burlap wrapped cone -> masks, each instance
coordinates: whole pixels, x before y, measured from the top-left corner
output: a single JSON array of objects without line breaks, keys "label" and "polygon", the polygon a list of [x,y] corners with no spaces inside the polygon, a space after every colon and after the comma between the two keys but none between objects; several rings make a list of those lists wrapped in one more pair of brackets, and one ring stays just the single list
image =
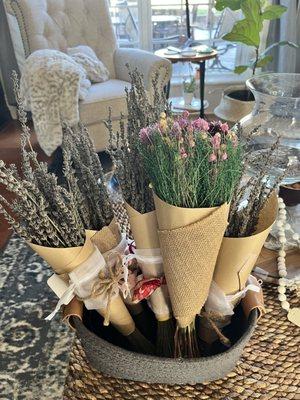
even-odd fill
[{"label": "burlap wrapped cone", "polygon": [[276,194],[274,192],[270,197],[264,208],[261,211],[257,228],[255,233],[248,237],[232,238],[228,237],[224,237],[222,243],[217,260],[216,267],[214,273],[213,279],[219,287],[226,295],[233,294],[241,290],[245,287],[246,282],[252,271],[266,239],[276,218],[277,214],[278,203]]},{"label": "burlap wrapped cone", "polygon": [[229,208],[229,204],[224,204],[218,207],[208,208],[184,208],[173,206],[161,200],[158,196],[154,195],[157,219],[159,228],[158,232],[164,263],[164,269],[172,305],[173,312],[180,328],[185,328],[190,325],[203,306],[208,295],[217,257],[226,227]]},{"label": "burlap wrapped cone", "polygon": [[[94,252],[96,246],[103,255],[110,250],[114,248],[120,243],[121,237],[118,226],[114,218],[109,226],[103,228],[99,231],[90,230],[86,230],[86,239],[83,246],[68,248],[52,248],[29,243],[29,246],[36,252],[53,268],[54,272],[64,278],[64,274],[72,272],[77,267],[88,259]],[[127,336],[133,333],[135,329],[135,325],[120,295],[111,300],[109,314],[110,321],[123,335]],[[68,321],[71,315],[75,315],[81,318],[82,312],[82,304],[78,299],[73,299],[69,306],[67,306],[63,315]],[[97,310],[104,318],[107,309],[104,307]]]},{"label": "burlap wrapped cone", "polygon": [[[126,208],[128,215],[132,233],[137,249],[143,249],[143,254],[149,256],[156,256],[160,254],[160,245],[158,235],[158,227],[157,223],[156,212],[154,211],[142,214],[133,208],[126,202]],[[169,294],[166,285],[163,286],[156,289],[152,294],[150,298],[150,303],[157,320],[162,322],[167,320],[171,317],[170,312]],[[145,278],[161,277],[164,272],[162,263],[141,262],[140,260],[139,264]]]}]

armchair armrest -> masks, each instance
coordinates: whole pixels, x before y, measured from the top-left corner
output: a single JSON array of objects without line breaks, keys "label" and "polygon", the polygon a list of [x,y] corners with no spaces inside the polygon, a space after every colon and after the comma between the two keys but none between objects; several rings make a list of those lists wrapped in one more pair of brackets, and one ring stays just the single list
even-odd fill
[{"label": "armchair armrest", "polygon": [[167,85],[171,77],[172,69],[171,62],[166,59],[157,56],[149,52],[137,49],[125,48],[118,48],[115,52],[114,57],[114,61],[117,79],[126,81],[130,81],[127,65],[128,63],[131,70],[137,68],[139,72],[143,74],[144,80],[145,88],[148,89],[157,71],[159,72],[159,83],[162,89],[166,85]]}]

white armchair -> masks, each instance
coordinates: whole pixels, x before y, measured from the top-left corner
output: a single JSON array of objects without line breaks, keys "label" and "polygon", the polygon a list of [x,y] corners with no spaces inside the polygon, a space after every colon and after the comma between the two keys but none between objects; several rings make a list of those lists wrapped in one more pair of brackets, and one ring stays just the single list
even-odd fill
[{"label": "white armchair", "polygon": [[108,134],[104,122],[108,116],[108,108],[112,108],[112,121],[119,121],[121,111],[126,116],[125,87],[130,85],[127,64],[132,68],[136,68],[143,73],[146,87],[150,84],[154,75],[158,70],[161,87],[167,84],[171,75],[171,64],[166,60],[156,56],[151,53],[136,49],[118,48],[110,17],[107,0],[0,0],[0,32],[1,36],[0,51],[0,59],[6,61],[1,66],[2,83],[8,105],[13,113],[15,102],[10,76],[13,68],[21,73],[25,58],[29,56],[34,50],[50,48],[65,51],[69,47],[74,47],[78,45],[86,45],[91,47],[110,72],[110,80],[92,85],[85,100],[79,102],[80,119],[87,125],[98,151],[102,150],[107,146]]}]

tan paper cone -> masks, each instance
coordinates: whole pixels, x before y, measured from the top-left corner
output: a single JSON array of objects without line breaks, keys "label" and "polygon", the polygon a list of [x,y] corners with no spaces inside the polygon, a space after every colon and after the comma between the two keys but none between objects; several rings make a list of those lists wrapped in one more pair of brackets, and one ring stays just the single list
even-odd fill
[{"label": "tan paper cone", "polygon": [[[135,328],[135,324],[120,295],[112,299],[109,308],[109,320],[116,329],[123,335],[127,336],[134,332]],[[108,251],[117,246],[121,239],[121,235],[117,224],[114,218],[109,226],[104,228],[92,235],[92,231],[90,231],[91,236],[91,240],[96,246],[102,254]],[[107,312],[106,308],[102,308],[97,310],[104,319]]]},{"label": "tan paper cone", "polygon": [[68,305],[64,306],[63,311],[63,321],[67,322],[69,326],[73,329],[75,329],[74,328],[71,322],[71,317],[77,317],[81,320],[82,320],[83,310],[83,303],[75,297],[74,297]]},{"label": "tan paper cone", "polygon": [[80,264],[87,260],[88,257],[92,254],[94,250],[94,246],[89,237],[87,235],[85,242],[83,246],[64,248],[54,248],[37,245],[32,243],[28,242],[28,245],[46,261],[53,269],[57,274],[62,274],[71,272],[75,268]]},{"label": "tan paper cone", "polygon": [[[264,304],[263,292],[262,289],[258,292],[255,292],[250,290],[247,292],[245,297],[241,300],[241,305],[242,303],[243,310],[247,318],[249,318],[249,316],[252,310],[257,309],[258,313],[258,319],[260,319],[262,315],[264,315],[266,312]],[[257,279],[254,276],[253,279]],[[257,281],[257,285],[259,285],[258,283]]]},{"label": "tan paper cone", "polygon": [[[109,321],[119,332],[125,336],[129,335],[135,331],[135,324],[120,295],[114,298],[113,298],[110,304],[109,311]],[[104,318],[106,313],[106,308],[102,308],[97,310]]]},{"label": "tan paper cone", "polygon": [[[116,246],[120,241],[121,236],[115,220],[113,219],[109,226],[104,228],[99,231],[87,230],[85,242],[83,246],[68,248],[51,248],[28,243],[30,247],[40,255],[54,270],[58,274],[63,274],[71,272],[75,268],[87,259],[94,251],[96,245],[102,254]],[[135,329],[135,324],[120,296],[111,300],[110,309],[110,318],[111,322],[122,334],[127,335],[131,334]],[[69,305],[64,308],[64,318],[69,322],[70,317],[75,315],[81,318],[82,314],[82,302],[74,298]],[[104,317],[106,313],[106,307],[97,311]]]},{"label": "tan paper cone", "polygon": [[277,196],[273,194],[261,212],[256,232],[253,236],[237,238],[224,237],[218,257],[213,279],[219,287],[223,290],[225,294],[233,294],[243,289],[260,253],[266,239],[276,218],[278,205]]},{"label": "tan paper cone", "polygon": [[[142,214],[137,211],[127,203],[125,204],[128,215],[132,233],[134,238],[137,249],[158,249],[160,246],[158,235],[158,225],[155,211]],[[166,285],[163,286],[163,287],[156,289],[154,293],[151,295],[150,300],[153,311],[159,321],[167,321],[170,317],[169,297]],[[138,262],[145,278],[160,277],[163,275],[163,264],[147,263]],[[150,251],[148,255],[152,255]]]},{"label": "tan paper cone", "polygon": [[154,195],[157,217],[159,228],[159,236],[164,263],[164,268],[172,305],[174,315],[178,322],[180,327],[184,328],[190,325],[203,306],[208,295],[217,257],[226,226],[229,208],[229,204],[224,204],[220,207],[208,208],[195,208],[197,209],[176,207],[166,203]]}]

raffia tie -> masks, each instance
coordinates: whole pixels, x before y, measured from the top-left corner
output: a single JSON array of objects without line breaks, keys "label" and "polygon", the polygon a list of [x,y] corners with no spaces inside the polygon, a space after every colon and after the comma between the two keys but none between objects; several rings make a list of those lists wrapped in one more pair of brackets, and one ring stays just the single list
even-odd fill
[{"label": "raffia tie", "polygon": [[[101,270],[98,276],[98,280],[93,284],[92,290],[90,295],[88,298],[96,298],[103,295],[107,298],[107,303],[105,312],[103,325],[108,327],[110,319],[110,307],[111,301],[115,291],[119,292],[120,286],[120,281],[124,279],[124,269],[122,263],[122,258],[120,254],[116,252],[111,252],[108,257],[106,270]],[[114,262],[109,262],[109,257],[115,256]],[[83,301],[87,299],[87,298],[79,298]]]},{"label": "raffia tie", "polygon": [[200,316],[204,318],[208,321],[212,328],[216,333],[222,343],[226,346],[230,346],[231,344],[230,340],[224,335],[218,327],[216,323],[219,322],[224,322],[226,317],[220,314],[214,312],[210,312],[202,311],[201,312]]}]

